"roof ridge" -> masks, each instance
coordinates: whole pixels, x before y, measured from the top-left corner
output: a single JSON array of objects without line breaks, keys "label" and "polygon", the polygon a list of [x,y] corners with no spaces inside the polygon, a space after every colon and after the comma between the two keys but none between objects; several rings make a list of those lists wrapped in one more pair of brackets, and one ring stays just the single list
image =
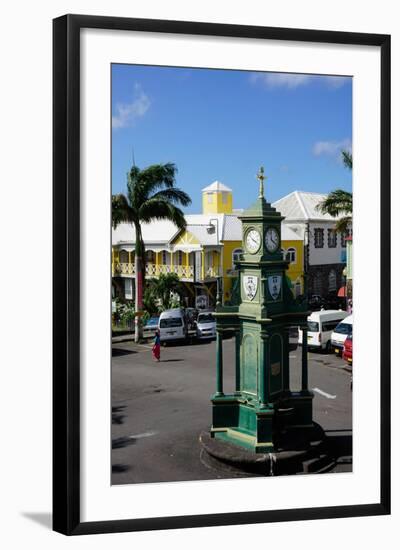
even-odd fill
[{"label": "roof ridge", "polygon": [[295,195],[299,203],[301,209],[306,219],[309,218],[306,208],[300,195],[300,193],[299,191],[295,191]]}]

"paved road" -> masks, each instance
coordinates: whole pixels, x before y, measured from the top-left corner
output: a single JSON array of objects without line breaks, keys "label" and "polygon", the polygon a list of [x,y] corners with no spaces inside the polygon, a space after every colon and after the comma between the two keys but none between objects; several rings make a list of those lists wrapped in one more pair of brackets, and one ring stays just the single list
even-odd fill
[{"label": "paved road", "polygon": [[[137,345],[131,342],[113,344],[112,378],[112,484],[144,482],[177,481],[240,477],[249,475],[230,470],[225,467],[211,466],[201,454],[198,437],[202,430],[208,431],[211,421],[210,396],[215,392],[215,342],[162,347],[162,360],[159,364],[152,361],[150,345]],[[315,391],[314,406],[314,420],[323,426],[329,436],[341,450],[342,458],[334,471],[349,471],[351,467],[351,432],[352,428],[350,374],[345,370],[343,361],[335,356],[316,353],[309,353],[309,387]],[[224,391],[228,393],[234,390],[234,340],[224,340]],[[301,360],[301,347],[291,354],[291,390],[300,390]]]}]

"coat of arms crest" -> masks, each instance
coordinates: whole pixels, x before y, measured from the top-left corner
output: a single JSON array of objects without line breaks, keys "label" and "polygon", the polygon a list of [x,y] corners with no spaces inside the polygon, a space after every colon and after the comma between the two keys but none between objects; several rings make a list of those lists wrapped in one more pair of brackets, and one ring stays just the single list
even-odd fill
[{"label": "coat of arms crest", "polygon": [[279,298],[281,290],[282,275],[274,275],[268,277],[268,286],[269,292],[273,300],[277,300]]},{"label": "coat of arms crest", "polygon": [[250,275],[247,275],[243,276],[243,281],[244,291],[246,296],[248,300],[253,300],[256,294],[258,286],[258,277],[256,276]]}]

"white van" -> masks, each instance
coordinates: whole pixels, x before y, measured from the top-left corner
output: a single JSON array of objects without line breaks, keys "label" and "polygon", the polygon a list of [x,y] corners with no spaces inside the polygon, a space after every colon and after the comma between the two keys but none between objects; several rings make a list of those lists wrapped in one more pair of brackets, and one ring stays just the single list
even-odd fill
[{"label": "white van", "polygon": [[341,355],[344,347],[344,342],[348,336],[352,335],[353,329],[353,315],[349,315],[340,323],[339,323],[333,332],[331,338],[332,348],[337,355]]},{"label": "white van", "polygon": [[[333,331],[339,323],[349,315],[346,311],[340,310],[323,310],[314,312],[307,318],[308,330],[308,347],[311,349],[315,349],[328,352],[332,350],[331,337]],[[302,332],[299,328],[299,343],[302,343]]]},{"label": "white van", "polygon": [[158,326],[160,333],[160,337],[161,343],[168,341],[183,340],[187,338],[188,330],[186,317],[184,311],[177,307],[176,309],[172,309],[162,312],[159,319]]}]

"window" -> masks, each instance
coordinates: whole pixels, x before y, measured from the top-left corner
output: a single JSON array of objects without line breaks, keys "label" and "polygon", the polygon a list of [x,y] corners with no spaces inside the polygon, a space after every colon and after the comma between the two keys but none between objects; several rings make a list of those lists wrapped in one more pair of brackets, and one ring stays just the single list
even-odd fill
[{"label": "window", "polygon": [[125,299],[129,299],[129,300],[133,299],[132,284],[133,280],[129,278],[125,278],[124,281],[124,289]]},{"label": "window", "polygon": [[119,254],[119,259],[120,263],[128,263],[128,252],[124,250],[121,250]]},{"label": "window", "polygon": [[333,229],[328,229],[328,247],[331,248],[336,248],[337,244],[337,235],[335,230]]},{"label": "window", "polygon": [[200,323],[208,323],[215,322],[215,317],[210,313],[206,313],[204,314],[199,314],[198,317],[197,322]]},{"label": "window", "polygon": [[163,318],[165,319],[161,319],[159,324],[160,328],[170,328],[181,327],[183,326],[183,322],[181,318]]},{"label": "window", "polygon": [[336,328],[334,330],[335,333],[338,334],[352,335],[352,331],[353,325],[349,323],[345,323],[341,322],[343,323],[338,324]]},{"label": "window", "polygon": [[347,234],[345,233],[341,233],[341,247],[344,248],[346,247],[346,240],[345,240],[347,236]]},{"label": "window", "polygon": [[323,248],[324,244],[324,229],[322,228],[316,228],[314,231],[314,247],[317,248]]},{"label": "window", "polygon": [[146,252],[146,261],[149,263],[155,263],[155,253],[153,251],[149,250],[147,251]]},{"label": "window", "polygon": [[320,296],[322,295],[323,283],[322,273],[319,271],[315,274],[313,282],[313,293]]},{"label": "window", "polygon": [[222,192],[222,202],[223,204],[227,204],[228,202],[228,194],[226,192]]},{"label": "window", "polygon": [[167,253],[164,249],[162,252],[162,264],[165,265],[167,264]]},{"label": "window", "polygon": [[177,265],[183,265],[183,255],[182,251],[178,251],[176,257],[177,261]]},{"label": "window", "polygon": [[240,260],[241,254],[243,254],[243,250],[240,248],[236,249],[234,249],[232,253],[232,265],[235,270],[235,262],[241,261]]},{"label": "window", "polygon": [[208,204],[212,204],[213,202],[213,194],[211,193],[209,193],[207,194]]},{"label": "window", "polygon": [[308,321],[307,323],[308,327],[308,331],[311,332],[319,332],[319,323],[314,321]]},{"label": "window", "polygon": [[337,284],[337,278],[336,271],[334,270],[330,270],[328,277],[328,290],[330,291],[332,290],[336,290]]},{"label": "window", "polygon": [[322,331],[324,332],[333,331],[336,327],[340,321],[341,320],[331,320],[322,323]]},{"label": "window", "polygon": [[296,252],[295,248],[289,248],[286,253],[286,261],[288,261],[291,263],[295,263],[296,261]]}]

